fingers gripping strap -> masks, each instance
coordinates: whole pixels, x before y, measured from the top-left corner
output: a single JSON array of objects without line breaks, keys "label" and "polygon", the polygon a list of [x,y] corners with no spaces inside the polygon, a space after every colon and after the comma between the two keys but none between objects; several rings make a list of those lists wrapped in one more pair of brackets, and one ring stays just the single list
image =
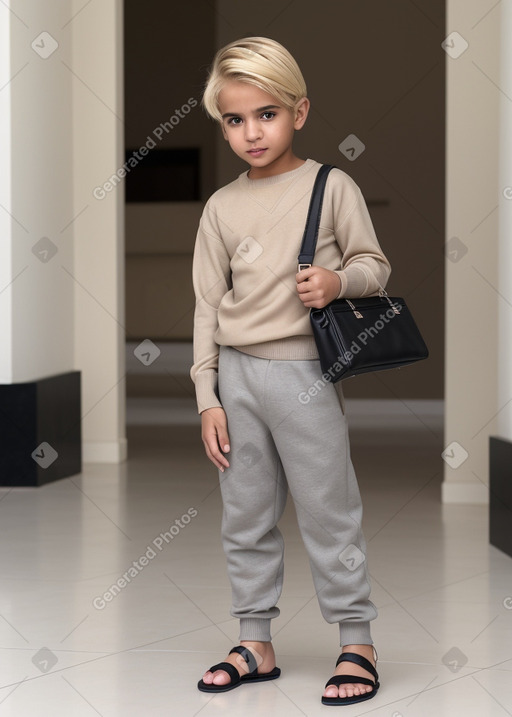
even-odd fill
[{"label": "fingers gripping strap", "polygon": [[257,672],[258,666],[255,658],[251,651],[246,648],[242,646],[236,646],[231,650],[229,654],[236,652],[240,654],[243,658],[247,664],[248,668],[250,674]]},{"label": "fingers gripping strap", "polygon": [[312,264],[315,252],[325,187],[329,173],[335,166],[323,164],[320,168],[316,177],[312,192],[302,243],[298,260],[298,264]]}]

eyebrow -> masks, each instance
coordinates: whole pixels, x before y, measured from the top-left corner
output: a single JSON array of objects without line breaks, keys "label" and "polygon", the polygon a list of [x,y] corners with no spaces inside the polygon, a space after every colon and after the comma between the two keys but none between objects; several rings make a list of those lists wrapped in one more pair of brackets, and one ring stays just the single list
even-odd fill
[{"label": "eyebrow", "polygon": [[[273,109],[279,109],[281,108],[277,105],[268,105],[255,109],[254,114]],[[236,117],[240,116],[241,113],[235,113],[229,112],[222,115],[222,119],[229,117]]]}]

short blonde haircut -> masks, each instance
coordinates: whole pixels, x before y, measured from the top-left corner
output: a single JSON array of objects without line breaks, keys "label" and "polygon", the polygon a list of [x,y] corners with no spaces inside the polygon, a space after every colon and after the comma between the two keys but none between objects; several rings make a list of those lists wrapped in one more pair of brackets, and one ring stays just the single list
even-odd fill
[{"label": "short blonde haircut", "polygon": [[217,52],[213,61],[203,94],[202,103],[207,113],[218,122],[223,122],[218,103],[219,94],[226,81],[235,80],[256,86],[274,97],[289,110],[293,110],[298,101],[307,96],[306,84],[297,63],[290,53],[279,43],[271,39],[263,37],[246,37],[228,44]]}]

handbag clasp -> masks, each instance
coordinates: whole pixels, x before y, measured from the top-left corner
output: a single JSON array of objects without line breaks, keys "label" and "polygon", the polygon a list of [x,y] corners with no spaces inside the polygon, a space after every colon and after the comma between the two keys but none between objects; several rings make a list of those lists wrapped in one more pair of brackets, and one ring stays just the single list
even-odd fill
[{"label": "handbag clasp", "polygon": [[391,301],[390,297],[387,294],[381,298],[385,298],[388,302],[389,303],[391,308],[396,315],[400,315],[400,311],[398,307]]},{"label": "handbag clasp", "polygon": [[379,292],[379,297],[382,298],[386,299],[390,305],[393,311],[396,315],[400,315],[400,311],[398,307],[392,302],[386,291],[383,287],[380,287]]},{"label": "handbag clasp", "polygon": [[348,299],[346,299],[346,300],[348,304],[351,308],[356,318],[361,319],[363,318],[363,316],[360,312],[360,311],[356,309],[355,305]]}]

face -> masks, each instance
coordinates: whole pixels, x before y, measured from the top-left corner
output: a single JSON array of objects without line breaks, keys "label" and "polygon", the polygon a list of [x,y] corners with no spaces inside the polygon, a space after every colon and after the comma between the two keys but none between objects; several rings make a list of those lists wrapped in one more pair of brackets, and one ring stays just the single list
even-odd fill
[{"label": "face", "polygon": [[251,166],[249,175],[251,179],[271,176],[289,171],[303,163],[293,154],[292,145],[294,132],[302,127],[306,119],[309,107],[309,100],[303,98],[292,112],[281,104],[276,98],[257,87],[244,82],[231,80],[225,84],[219,94],[219,108],[222,115],[222,131],[232,150]]}]

